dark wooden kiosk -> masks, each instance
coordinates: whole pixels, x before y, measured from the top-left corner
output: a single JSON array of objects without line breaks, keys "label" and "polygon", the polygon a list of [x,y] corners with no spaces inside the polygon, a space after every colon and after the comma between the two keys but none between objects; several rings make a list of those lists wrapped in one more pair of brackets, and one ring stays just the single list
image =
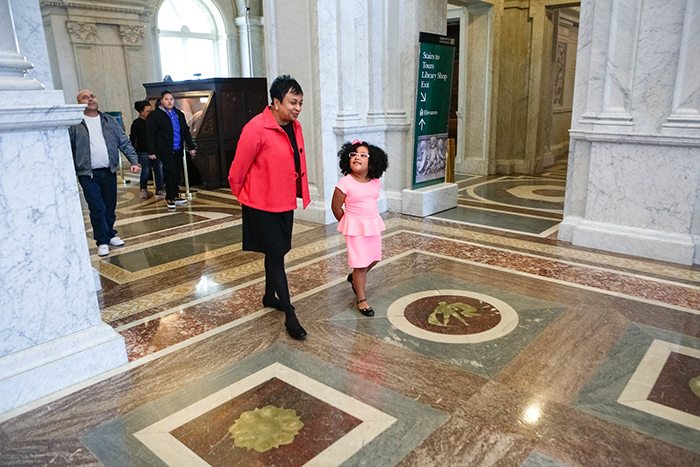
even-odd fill
[{"label": "dark wooden kiosk", "polygon": [[200,185],[205,189],[215,189],[228,186],[228,173],[242,129],[249,120],[261,112],[267,104],[267,82],[265,78],[214,78],[209,79],[168,82],[145,83],[147,98],[153,105],[163,90],[171,90],[175,99],[175,106],[185,114],[193,138],[197,146],[197,155],[192,160],[187,154],[190,183],[194,185]]}]

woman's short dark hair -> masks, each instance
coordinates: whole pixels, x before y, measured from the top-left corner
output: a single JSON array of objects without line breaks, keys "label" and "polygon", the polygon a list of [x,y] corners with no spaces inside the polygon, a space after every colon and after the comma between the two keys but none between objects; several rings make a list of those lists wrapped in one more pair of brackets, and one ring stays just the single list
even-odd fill
[{"label": "woman's short dark hair", "polygon": [[294,95],[303,95],[302,89],[298,82],[288,74],[287,74],[276,77],[270,88],[271,103],[274,103],[274,99],[278,99],[281,103],[283,101],[284,97],[288,92]]},{"label": "woman's short dark hair", "polygon": [[376,179],[381,177],[388,167],[388,156],[385,151],[378,147],[363,141],[353,143],[347,142],[341,148],[337,154],[340,160],[339,165],[343,175],[348,175],[352,173],[350,166],[350,153],[356,152],[357,148],[362,146],[367,148],[369,152],[368,167],[368,178],[372,179]]},{"label": "woman's short dark hair", "polygon": [[161,92],[161,99],[167,94],[173,95],[173,93],[169,90],[165,90]]},{"label": "woman's short dark hair", "polygon": [[143,101],[136,101],[134,105],[135,110],[139,113],[143,111],[145,107],[147,107],[151,105],[149,101],[145,100],[141,100]]}]

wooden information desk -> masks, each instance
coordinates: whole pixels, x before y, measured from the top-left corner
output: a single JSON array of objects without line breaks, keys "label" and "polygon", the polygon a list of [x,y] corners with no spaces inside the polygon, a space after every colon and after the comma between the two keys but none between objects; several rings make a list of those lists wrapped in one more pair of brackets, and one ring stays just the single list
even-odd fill
[{"label": "wooden information desk", "polygon": [[197,147],[197,155],[192,159],[187,155],[190,184],[201,186],[205,189],[215,189],[228,186],[228,171],[233,160],[237,143],[244,125],[267,106],[267,82],[265,78],[214,78],[209,79],[169,82],[145,83],[147,98],[153,106],[163,90],[171,90],[175,99],[175,106],[184,113]]}]

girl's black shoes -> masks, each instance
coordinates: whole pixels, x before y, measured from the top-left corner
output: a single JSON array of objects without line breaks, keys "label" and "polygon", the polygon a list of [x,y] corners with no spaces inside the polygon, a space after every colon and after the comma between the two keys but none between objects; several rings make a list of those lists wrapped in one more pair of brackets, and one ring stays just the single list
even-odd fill
[{"label": "girl's black shoes", "polygon": [[356,300],[356,303],[360,312],[365,316],[370,317],[374,316],[374,311],[371,307],[367,307],[363,308],[359,305],[363,302],[367,302],[366,298],[361,300]]},{"label": "girl's black shoes", "polygon": [[353,273],[351,272],[347,277],[347,282],[349,282],[351,284],[352,290],[355,295],[357,294],[354,286],[353,279]]}]

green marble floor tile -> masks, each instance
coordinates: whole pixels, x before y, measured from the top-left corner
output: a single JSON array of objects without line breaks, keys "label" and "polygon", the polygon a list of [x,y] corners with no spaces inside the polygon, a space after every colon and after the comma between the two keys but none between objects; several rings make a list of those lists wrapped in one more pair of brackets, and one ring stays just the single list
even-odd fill
[{"label": "green marble floor tile", "polygon": [[[130,238],[149,233],[152,233],[167,229],[187,225],[207,218],[186,213],[179,212],[172,214],[165,215],[155,218],[126,224],[116,227],[119,236],[125,238]],[[92,239],[92,232],[88,232],[88,236]]]},{"label": "green marble floor tile", "polygon": [[558,220],[550,220],[524,216],[503,212],[487,211],[463,206],[459,206],[433,215],[432,217],[442,219],[463,222],[471,224],[479,225],[535,234],[539,234],[551,228],[560,223]]},{"label": "green marble floor tile", "polygon": [[642,361],[653,341],[657,339],[695,349],[700,351],[700,339],[649,326],[632,323],[624,333],[572,403],[572,407],[598,417],[633,429],[689,450],[700,453],[700,431],[678,423],[666,418],[633,408],[618,402],[620,396]]},{"label": "green marble floor tile", "polygon": [[122,268],[132,273],[210,251],[236,244],[242,241],[242,228],[239,224],[234,226],[154,246],[144,249],[108,257],[103,260]]},{"label": "green marble floor tile", "polygon": [[532,452],[528,457],[523,463],[521,467],[569,467],[568,465],[555,460],[535,452]]},{"label": "green marble floor tile", "polygon": [[[169,416],[191,407],[195,403],[236,383],[276,363],[310,378],[318,391],[318,385],[343,394],[345,399],[355,399],[350,395],[359,387],[363,387],[363,393],[372,394],[372,402],[362,402],[379,411],[376,418],[369,417],[367,421],[396,419],[393,423],[370,439],[341,464],[346,467],[369,465],[380,467],[395,465],[433,432],[447,421],[449,415],[350,373],[328,363],[281,344],[275,344],[267,349],[190,385],[122,416],[117,416],[105,425],[84,435],[79,438],[106,467],[132,465],[143,467],[166,465],[156,454],[142,444],[133,434]],[[325,401],[329,404],[335,404],[332,394]],[[207,407],[199,410],[210,410],[215,407]],[[298,389],[304,391],[303,383]]]},{"label": "green marble floor tile", "polygon": [[[431,273],[423,273],[378,295],[368,297],[375,311],[375,316],[370,318],[362,316],[355,308],[346,310],[330,319],[336,324],[369,335],[374,336],[383,341],[459,367],[481,376],[492,378],[542,332],[548,326],[566,310],[564,306],[508,292],[495,288],[470,283],[453,278]],[[395,302],[403,297],[419,292],[434,291],[436,295],[447,294],[449,290],[467,291],[487,295],[502,301],[514,309],[517,315],[518,323],[514,329],[504,335],[484,342],[462,343],[449,343],[421,338],[398,329],[388,318],[388,309]]]}]

